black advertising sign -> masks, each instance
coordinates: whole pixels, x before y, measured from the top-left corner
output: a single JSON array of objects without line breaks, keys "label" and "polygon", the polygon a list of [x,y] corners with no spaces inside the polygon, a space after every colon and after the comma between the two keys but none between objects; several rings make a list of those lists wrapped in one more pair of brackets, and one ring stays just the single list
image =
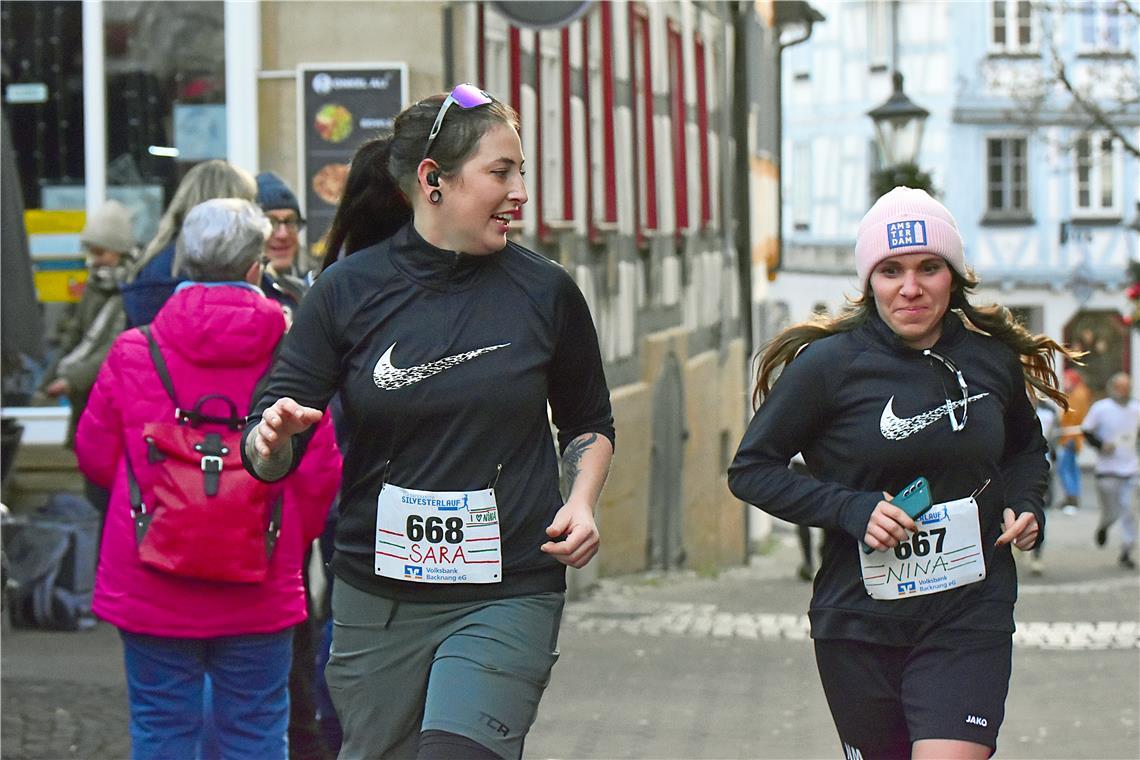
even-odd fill
[{"label": "black advertising sign", "polygon": [[362,143],[391,129],[394,119],[407,103],[407,63],[362,63],[358,64],[302,64],[298,66],[299,162],[300,183],[307,238],[311,252],[318,257],[324,256],[324,238],[330,226],[347,178],[349,163],[356,150]]}]

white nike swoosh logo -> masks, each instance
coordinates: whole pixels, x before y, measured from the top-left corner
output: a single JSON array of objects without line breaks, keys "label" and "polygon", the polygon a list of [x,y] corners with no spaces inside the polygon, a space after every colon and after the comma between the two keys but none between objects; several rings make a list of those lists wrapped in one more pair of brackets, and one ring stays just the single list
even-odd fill
[{"label": "white nike swoosh logo", "polygon": [[932,410],[913,416],[905,418],[900,418],[896,416],[893,410],[894,395],[887,401],[880,420],[880,430],[885,439],[892,440],[902,440],[934,423],[949,412],[949,405],[959,409],[969,401],[974,401],[988,395],[987,392],[971,396],[967,399],[955,401],[951,405],[943,404]]},{"label": "white nike swoosh logo", "polygon": [[391,359],[396,343],[394,342],[378,361],[374,368],[373,379],[378,387],[385,390],[395,390],[419,382],[448,369],[484,354],[510,345],[510,343],[500,344],[458,354],[427,363],[407,368],[394,367]]}]

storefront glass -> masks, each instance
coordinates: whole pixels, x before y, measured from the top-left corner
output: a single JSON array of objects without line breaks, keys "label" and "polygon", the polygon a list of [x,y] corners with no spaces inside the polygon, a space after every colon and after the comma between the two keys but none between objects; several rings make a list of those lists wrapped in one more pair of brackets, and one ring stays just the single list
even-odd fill
[{"label": "storefront glass", "polygon": [[101,63],[84,54],[82,3],[70,1],[41,1],[5,0],[0,3],[5,114],[10,121],[26,208],[33,209],[84,209],[85,203],[83,80],[84,66],[103,65],[106,78],[106,197],[122,201],[135,211],[135,234],[143,246],[156,230],[158,217],[186,171],[201,160],[226,157],[224,19],[223,1],[116,0],[104,3],[104,58]]}]

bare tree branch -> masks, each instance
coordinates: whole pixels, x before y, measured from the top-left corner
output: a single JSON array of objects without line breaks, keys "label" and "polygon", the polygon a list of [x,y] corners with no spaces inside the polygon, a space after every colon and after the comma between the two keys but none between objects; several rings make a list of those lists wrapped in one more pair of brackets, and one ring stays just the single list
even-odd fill
[{"label": "bare tree branch", "polygon": [[1049,49],[1054,73],[1058,81],[1069,94],[1075,106],[1085,114],[1096,125],[1107,131],[1120,143],[1124,150],[1140,159],[1140,149],[1120,128],[1097,102],[1074,86],[1069,76],[1066,65],[1057,47],[1055,39],[1051,34],[1049,40]]}]

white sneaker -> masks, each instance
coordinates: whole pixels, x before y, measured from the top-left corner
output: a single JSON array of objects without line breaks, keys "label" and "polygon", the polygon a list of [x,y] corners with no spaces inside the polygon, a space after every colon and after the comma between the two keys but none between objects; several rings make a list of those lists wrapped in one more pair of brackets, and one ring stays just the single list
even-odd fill
[{"label": "white sneaker", "polygon": [[1077,514],[1079,510],[1076,506],[1070,505],[1066,505],[1061,510],[1063,514],[1068,515],[1073,515]]}]

